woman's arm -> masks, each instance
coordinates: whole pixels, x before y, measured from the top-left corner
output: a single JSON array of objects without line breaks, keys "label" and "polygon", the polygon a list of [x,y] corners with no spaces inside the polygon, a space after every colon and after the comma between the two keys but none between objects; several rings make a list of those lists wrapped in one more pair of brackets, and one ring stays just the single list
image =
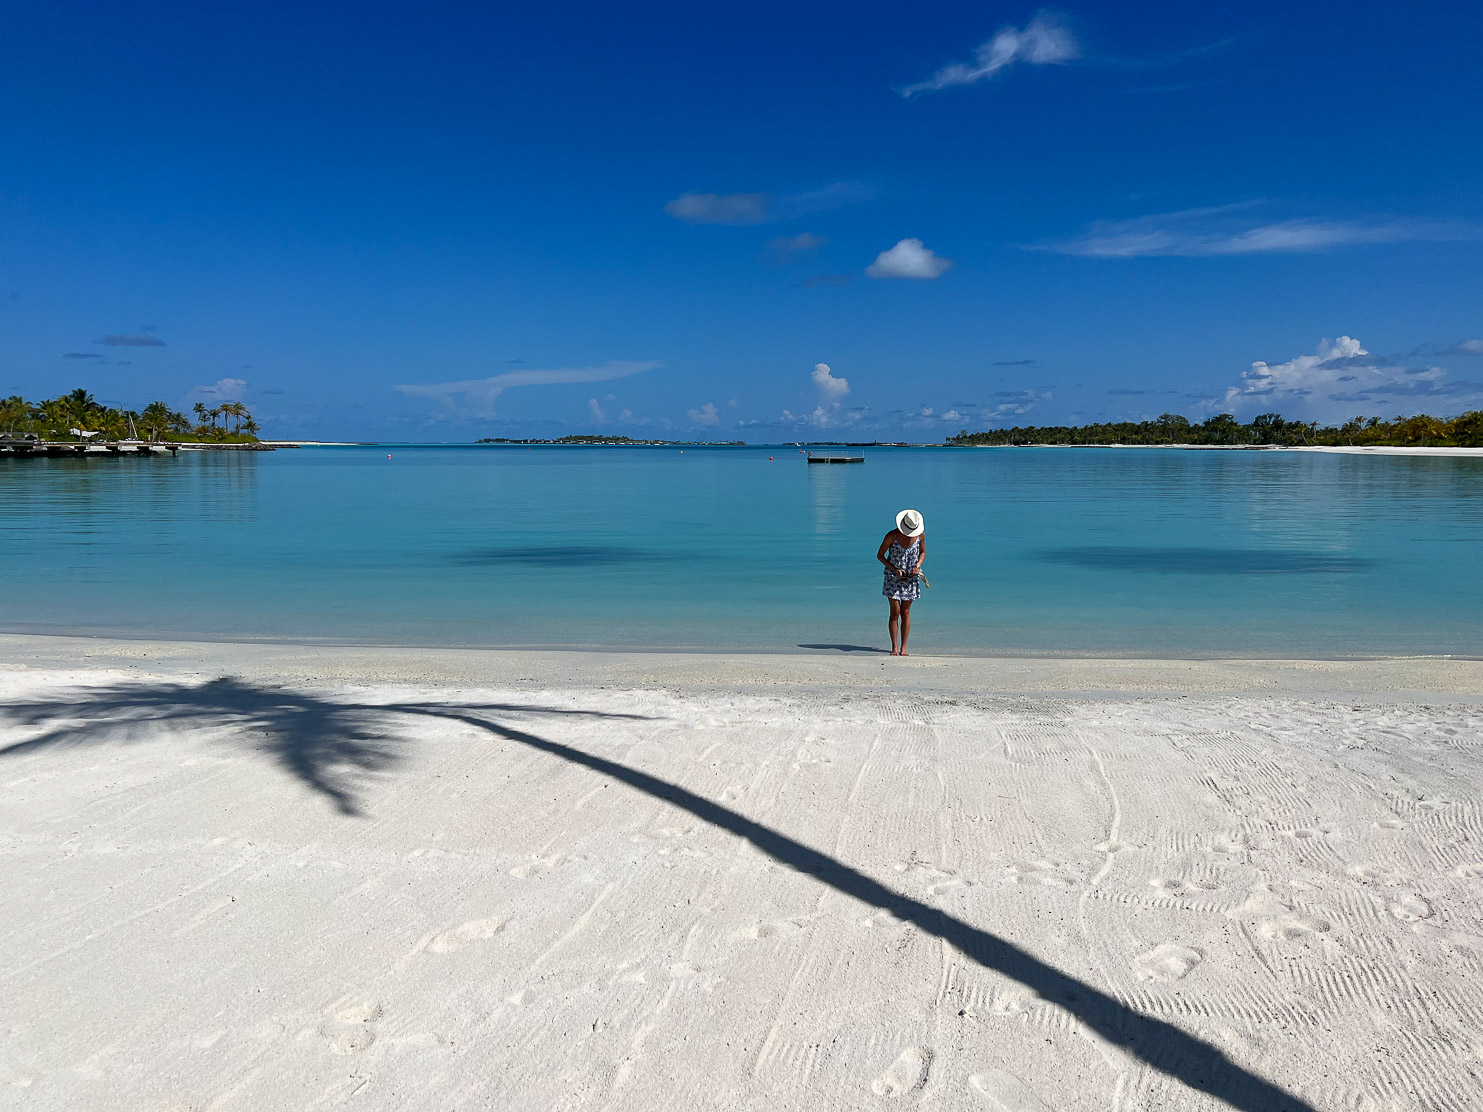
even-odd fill
[{"label": "woman's arm", "polygon": [[877,559],[886,567],[895,570],[886,557],[894,536],[894,531],[887,533],[880,546],[877,553]]},{"label": "woman's arm", "polygon": [[920,573],[923,564],[925,560],[925,535],[924,533],[918,538],[919,548],[919,555],[913,571],[916,573]]}]

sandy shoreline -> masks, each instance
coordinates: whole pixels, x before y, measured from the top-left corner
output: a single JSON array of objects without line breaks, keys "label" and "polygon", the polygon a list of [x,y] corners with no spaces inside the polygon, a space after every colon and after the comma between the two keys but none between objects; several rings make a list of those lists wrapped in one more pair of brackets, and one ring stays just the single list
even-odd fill
[{"label": "sandy shoreline", "polygon": [[1467,1109],[1483,1078],[1483,661],[1187,661],[482,652],[212,645],[0,636],[0,845],[6,857],[0,1083],[14,1108],[762,1108],[1203,1109]]}]

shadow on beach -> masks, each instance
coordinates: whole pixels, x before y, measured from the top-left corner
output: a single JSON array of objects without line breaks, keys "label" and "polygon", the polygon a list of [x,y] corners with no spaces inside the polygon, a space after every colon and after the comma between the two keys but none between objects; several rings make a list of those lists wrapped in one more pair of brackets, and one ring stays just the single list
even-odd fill
[{"label": "shadow on beach", "polygon": [[[0,749],[0,758],[41,750],[109,742],[149,741],[162,725],[238,729],[243,745],[265,752],[282,769],[330,801],[346,816],[363,814],[354,790],[357,780],[392,767],[400,760],[399,748],[411,740],[402,733],[410,717],[454,718],[443,705],[410,703],[385,704],[342,702],[305,691],[223,677],[200,684],[181,683],[123,684],[73,690],[52,700],[14,701],[0,704],[7,725],[43,728],[41,735]],[[617,719],[645,717],[529,705],[471,704],[460,710],[504,716],[569,716]]]},{"label": "shadow on beach", "polygon": [[652,721],[646,716],[514,704],[358,703],[327,698],[313,693],[223,677],[204,683],[126,683],[67,691],[51,699],[2,703],[0,713],[6,725],[43,728],[41,735],[0,749],[0,759],[57,748],[144,740],[163,724],[239,729],[246,745],[265,749],[277,764],[331,801],[345,816],[361,814],[353,790],[355,779],[395,766],[399,747],[410,741],[402,729],[420,718],[462,723],[477,735],[512,742],[618,781],[744,840],[779,863],[937,937],[980,966],[998,972],[1066,1010],[1092,1032],[1169,1077],[1245,1112],[1315,1112],[1310,1104],[1236,1065],[1218,1048],[1165,1021],[1139,1013],[990,932],[891,889],[845,863],[677,785],[638,770],[518,728],[508,720],[572,717]]}]

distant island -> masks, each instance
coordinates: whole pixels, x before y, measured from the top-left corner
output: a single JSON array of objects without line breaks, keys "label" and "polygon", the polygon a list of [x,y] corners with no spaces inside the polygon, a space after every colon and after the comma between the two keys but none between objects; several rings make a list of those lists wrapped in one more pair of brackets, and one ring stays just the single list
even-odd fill
[{"label": "distant island", "polygon": [[99,441],[110,442],[139,440],[166,443],[257,445],[259,426],[244,403],[228,400],[210,408],[199,402],[194,405],[195,422],[162,401],[153,401],[140,410],[111,408],[98,403],[90,392],[80,388],[52,399],[32,403],[17,394],[0,400],[0,438],[58,443]]},{"label": "distant island", "polygon": [[1341,426],[1319,426],[1317,422],[1290,421],[1275,413],[1260,414],[1249,424],[1241,424],[1230,414],[1219,414],[1197,424],[1180,415],[1166,414],[1150,421],[1102,423],[1079,426],[1020,426],[969,433],[965,430],[945,440],[948,446],[1081,445],[1175,445],[1240,447],[1360,446],[1415,447],[1483,447],[1483,411],[1471,411],[1451,419],[1419,415],[1387,421],[1377,417],[1356,417]]},{"label": "distant island", "polygon": [[570,435],[553,439],[480,438],[476,443],[483,444],[516,445],[607,445],[630,446],[744,446],[746,441],[672,441],[652,439],[635,439],[624,436],[590,435]]}]

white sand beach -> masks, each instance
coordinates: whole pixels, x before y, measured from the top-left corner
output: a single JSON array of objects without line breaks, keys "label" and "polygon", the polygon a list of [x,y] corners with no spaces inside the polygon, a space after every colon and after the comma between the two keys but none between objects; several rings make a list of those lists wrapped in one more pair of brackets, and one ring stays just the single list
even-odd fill
[{"label": "white sand beach", "polygon": [[1326,1110],[1474,1109],[1483,1086],[1483,661],[1243,661],[888,659],[863,651],[798,656],[476,652],[187,644],[0,636],[0,839],[6,884],[0,908],[0,1088],[6,1108],[70,1110],[506,1109],[681,1109]]}]

